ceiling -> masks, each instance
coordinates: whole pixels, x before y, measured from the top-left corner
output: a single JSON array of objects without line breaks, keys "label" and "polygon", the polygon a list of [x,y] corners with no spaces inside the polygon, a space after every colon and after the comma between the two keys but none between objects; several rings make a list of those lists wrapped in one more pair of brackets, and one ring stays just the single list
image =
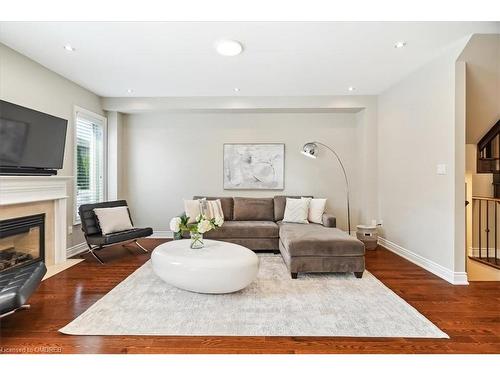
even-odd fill
[{"label": "ceiling", "polygon": [[[254,22],[246,23],[204,22],[160,22],[153,23],[125,22],[69,22],[65,23],[47,22],[0,22],[0,42],[97,94],[106,97],[134,97],[244,96],[374,95],[378,94],[441,52],[452,43],[474,33],[500,32],[499,23],[489,22],[325,22],[312,23],[298,22]],[[217,54],[214,47],[215,42],[223,38],[239,40],[244,46],[243,54],[233,57],[224,57]],[[407,42],[406,47],[399,49],[393,48],[397,41]],[[62,47],[69,43],[76,49],[69,53]],[[349,86],[355,86],[355,91],[348,91]]]}]

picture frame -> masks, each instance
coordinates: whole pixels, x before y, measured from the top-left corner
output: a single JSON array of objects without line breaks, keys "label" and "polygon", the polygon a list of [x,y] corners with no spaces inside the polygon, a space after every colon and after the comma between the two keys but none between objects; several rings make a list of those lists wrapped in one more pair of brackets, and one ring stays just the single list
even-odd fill
[{"label": "picture frame", "polygon": [[285,143],[225,143],[223,146],[223,186],[224,190],[284,190],[285,153]]}]

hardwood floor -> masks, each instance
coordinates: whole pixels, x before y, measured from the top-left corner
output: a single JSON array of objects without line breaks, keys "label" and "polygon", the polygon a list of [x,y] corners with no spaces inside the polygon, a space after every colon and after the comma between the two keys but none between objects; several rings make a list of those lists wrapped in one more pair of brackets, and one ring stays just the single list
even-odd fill
[{"label": "hardwood floor", "polygon": [[[453,286],[428,272],[382,248],[367,252],[367,269],[385,284],[448,334],[451,339],[406,339],[306,337],[162,337],[140,336],[69,336],[58,333],[58,329],[70,322],[150,258],[132,246],[126,249],[119,246],[100,251],[107,264],[101,266],[89,257],[83,262],[43,282],[31,299],[32,309],[14,314],[0,321],[0,353],[208,353],[500,353],[500,282],[476,282],[466,286]],[[140,242],[151,249],[163,241],[148,239]]]}]

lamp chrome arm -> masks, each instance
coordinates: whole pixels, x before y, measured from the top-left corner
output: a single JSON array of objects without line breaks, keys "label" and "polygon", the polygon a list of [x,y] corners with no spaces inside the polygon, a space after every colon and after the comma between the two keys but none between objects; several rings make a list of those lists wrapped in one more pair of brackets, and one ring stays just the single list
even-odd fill
[{"label": "lamp chrome arm", "polygon": [[350,208],[349,187],[349,183],[346,171],[344,166],[340,157],[335,150],[334,150],[329,146],[323,143],[318,141],[313,141],[315,142],[310,142],[324,147],[333,153],[333,154],[339,163],[341,167],[344,176],[346,188],[346,193],[347,211],[348,231],[349,235],[351,234],[350,213]]}]

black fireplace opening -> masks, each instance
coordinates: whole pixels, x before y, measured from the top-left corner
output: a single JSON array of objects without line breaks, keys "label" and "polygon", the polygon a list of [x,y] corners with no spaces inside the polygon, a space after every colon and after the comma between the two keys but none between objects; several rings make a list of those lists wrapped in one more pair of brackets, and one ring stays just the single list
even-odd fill
[{"label": "black fireplace opening", "polygon": [[39,261],[44,261],[45,245],[45,213],[3,220],[0,220],[0,273],[10,270],[14,268],[23,267]]}]

